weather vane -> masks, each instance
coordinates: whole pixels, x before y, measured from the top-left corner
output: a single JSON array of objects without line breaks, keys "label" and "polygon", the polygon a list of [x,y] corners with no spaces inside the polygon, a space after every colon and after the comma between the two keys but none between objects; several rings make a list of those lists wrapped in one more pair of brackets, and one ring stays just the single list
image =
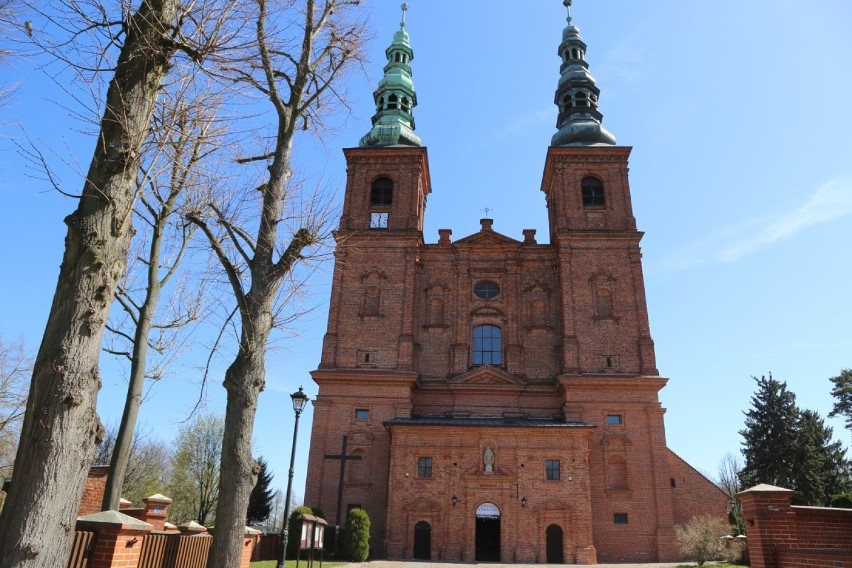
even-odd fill
[{"label": "weather vane", "polygon": [[402,16],[401,27],[405,29],[405,25],[406,13],[409,8],[408,4],[404,2],[401,6],[402,12]]}]

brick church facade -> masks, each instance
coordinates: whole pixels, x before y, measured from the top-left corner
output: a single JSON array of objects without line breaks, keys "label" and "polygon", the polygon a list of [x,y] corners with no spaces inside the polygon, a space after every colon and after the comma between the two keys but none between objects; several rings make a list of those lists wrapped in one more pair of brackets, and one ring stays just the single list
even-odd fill
[{"label": "brick church facade", "polygon": [[349,177],[339,226],[329,319],[319,368],[312,373],[317,386],[305,503],[322,509],[331,523],[355,505],[366,509],[372,521],[372,556],[445,560],[592,564],[605,561],[665,561],[679,558],[674,527],[699,514],[725,515],[726,495],[667,448],[659,392],[667,382],[657,371],[644,290],[639,233],[632,211],[628,179],[629,147],[619,146],[602,125],[597,105],[599,92],[585,60],[585,48],[570,13],[559,51],[562,62],[557,92],[558,130],[547,151],[542,182],[549,214],[549,242],[541,243],[532,229],[515,238],[498,233],[491,219],[482,219],[479,232],[453,241],[451,230],[441,230],[437,244],[424,242],[423,222],[430,185],[428,153],[413,130],[416,98],[409,67],[413,54],[404,22],[387,51],[388,63],[375,95],[377,109],[372,128],[357,148],[345,149]]}]

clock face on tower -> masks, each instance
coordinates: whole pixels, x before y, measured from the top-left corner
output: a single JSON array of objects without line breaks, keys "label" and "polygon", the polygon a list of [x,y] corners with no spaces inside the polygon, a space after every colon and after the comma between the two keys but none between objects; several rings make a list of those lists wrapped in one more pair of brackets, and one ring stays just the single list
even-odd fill
[{"label": "clock face on tower", "polygon": [[388,215],[387,211],[382,213],[371,213],[370,228],[375,229],[386,229],[388,221]]}]

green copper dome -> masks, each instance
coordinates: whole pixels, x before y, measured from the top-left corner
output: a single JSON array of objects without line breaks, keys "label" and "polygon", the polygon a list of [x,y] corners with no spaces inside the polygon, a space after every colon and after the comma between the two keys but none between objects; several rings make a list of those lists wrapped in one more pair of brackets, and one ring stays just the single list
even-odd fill
[{"label": "green copper dome", "polygon": [[374,93],[376,112],[372,119],[373,126],[370,132],[361,139],[359,145],[363,147],[377,147],[401,145],[410,146],[421,146],[421,139],[414,133],[415,125],[413,115],[413,110],[417,103],[410,64],[414,57],[414,53],[410,43],[410,38],[405,28],[405,15],[408,8],[408,4],[402,4],[403,15],[399,30],[394,35],[392,44],[386,50],[388,62],[384,69],[384,75]]},{"label": "green copper dome", "polygon": [[598,100],[600,93],[594,78],[588,71],[588,64],[584,59],[587,46],[580,37],[579,30],[573,23],[570,9],[573,0],[563,0],[568,10],[567,25],[563,32],[563,37],[558,52],[562,60],[561,75],[554,100],[559,109],[559,115],[557,123],[558,132],[553,136],[551,144],[555,146],[575,146],[616,145],[615,137],[602,126],[603,115],[598,111]]}]

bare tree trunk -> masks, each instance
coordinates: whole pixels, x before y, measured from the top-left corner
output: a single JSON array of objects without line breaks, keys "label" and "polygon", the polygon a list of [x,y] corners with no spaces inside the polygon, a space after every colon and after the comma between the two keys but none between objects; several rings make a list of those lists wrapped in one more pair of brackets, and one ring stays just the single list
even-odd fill
[{"label": "bare tree trunk", "polygon": [[[303,202],[299,210],[299,190],[290,183],[292,151],[296,131],[321,124],[321,108],[332,108],[337,101],[344,104],[338,82],[343,71],[360,57],[360,49],[365,30],[359,22],[347,20],[346,9],[358,6],[359,0],[305,0],[289,3],[286,13],[293,14],[293,19],[281,25],[281,30],[296,30],[292,37],[281,38],[275,31],[267,32],[269,0],[256,0],[258,6],[256,51],[243,60],[243,66],[235,71],[235,81],[246,83],[266,97],[276,112],[277,128],[269,149],[260,156],[244,159],[241,163],[266,162],[267,180],[258,188],[262,201],[248,226],[257,228],[252,235],[211,203],[215,216],[210,224],[200,212],[186,216],[205,233],[229,281],[239,310],[241,329],[238,353],[226,373],[224,383],[227,393],[225,428],[222,451],[219,497],[213,543],[208,562],[208,568],[230,567],[239,565],[249,498],[260,468],[251,454],[253,427],[259,395],[265,385],[265,354],[269,337],[276,324],[275,315],[280,312],[280,291],[284,280],[302,258],[303,252],[319,241],[327,219],[311,210],[317,203]],[[218,235],[213,224],[221,228]]]},{"label": "bare tree trunk", "polygon": [[127,34],[108,93],[99,137],[77,210],[64,220],[68,227],[65,252],[43,340],[36,359],[10,493],[0,517],[0,568],[64,568],[67,562],[77,509],[96,444],[104,432],[96,413],[96,399],[100,384],[98,362],[104,326],[117,284],[124,271],[132,228],[131,221],[135,182],[141,144],[146,138],[154,104],[175,48],[169,40],[179,6],[179,0],[145,0],[127,23]]}]

